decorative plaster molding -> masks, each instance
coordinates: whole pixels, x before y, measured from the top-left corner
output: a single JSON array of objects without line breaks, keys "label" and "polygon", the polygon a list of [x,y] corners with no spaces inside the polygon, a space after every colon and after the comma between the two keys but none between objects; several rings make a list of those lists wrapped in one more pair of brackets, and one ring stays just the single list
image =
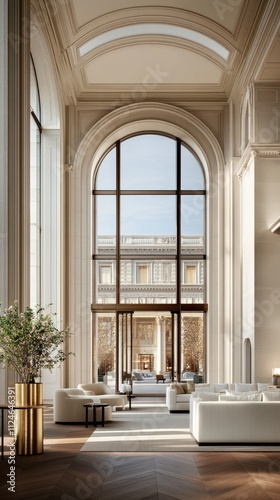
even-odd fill
[{"label": "decorative plaster molding", "polygon": [[255,145],[257,144],[251,145],[249,144],[246,148],[237,166],[236,170],[236,174],[240,181],[242,181],[242,179],[246,173],[248,169],[251,159],[257,157],[266,157],[275,158],[280,156],[280,149],[279,145],[271,145],[267,146],[261,145]]},{"label": "decorative plaster molding", "polygon": [[280,156],[280,149],[275,149],[277,150],[272,149],[274,150],[257,151],[254,152],[255,157],[256,156],[260,156],[267,157],[267,156],[272,157],[276,157]]}]

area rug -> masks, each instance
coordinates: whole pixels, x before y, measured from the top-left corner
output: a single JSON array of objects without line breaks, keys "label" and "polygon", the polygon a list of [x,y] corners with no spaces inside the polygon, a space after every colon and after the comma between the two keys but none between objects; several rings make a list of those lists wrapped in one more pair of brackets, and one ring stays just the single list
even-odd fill
[{"label": "area rug", "polygon": [[280,451],[280,446],[260,446],[262,445],[242,446],[220,445],[198,446],[191,433],[189,427],[189,413],[169,413],[166,405],[162,404],[154,405],[142,404],[134,404],[131,411],[127,410],[118,412],[112,412],[112,422],[106,422],[104,427],[98,426],[81,449],[80,452],[170,452],[233,451],[271,451],[276,452]]}]

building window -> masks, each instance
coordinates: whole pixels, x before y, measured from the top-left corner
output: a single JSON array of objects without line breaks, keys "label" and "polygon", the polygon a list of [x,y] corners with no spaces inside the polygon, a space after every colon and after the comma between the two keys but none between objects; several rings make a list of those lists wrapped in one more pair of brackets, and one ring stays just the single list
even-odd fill
[{"label": "building window", "polygon": [[112,267],[110,266],[104,265],[100,265],[99,270],[99,283],[102,284],[111,284],[112,282]]},{"label": "building window", "polygon": [[185,280],[186,284],[196,284],[197,282],[197,269],[195,265],[186,265],[185,272]]},{"label": "building window", "polygon": [[145,284],[150,283],[150,266],[141,264],[137,264],[136,269],[136,282],[139,284]]}]

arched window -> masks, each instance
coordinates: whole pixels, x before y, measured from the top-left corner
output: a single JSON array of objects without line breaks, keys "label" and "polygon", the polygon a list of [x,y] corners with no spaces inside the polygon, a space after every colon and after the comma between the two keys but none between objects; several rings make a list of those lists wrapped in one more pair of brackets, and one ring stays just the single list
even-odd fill
[{"label": "arched window", "polygon": [[41,131],[42,133],[41,118],[40,99],[36,74],[32,58],[31,57],[30,72],[30,104],[31,108],[30,123],[30,302],[32,306],[41,303]]},{"label": "arched window", "polygon": [[94,231],[93,246],[93,292],[92,309],[94,313],[94,343],[97,356],[95,368],[100,378],[111,375],[113,384],[119,385],[128,373],[133,376],[143,368],[143,359],[149,357],[149,366],[143,370],[154,372],[171,372],[172,378],[187,378],[186,373],[191,372],[201,379],[205,371],[205,348],[204,315],[207,309],[205,293],[205,218],[206,209],[204,172],[196,155],[180,139],[153,133],[146,133],[129,137],[117,142],[106,154],[101,161],[94,177],[93,194]]}]

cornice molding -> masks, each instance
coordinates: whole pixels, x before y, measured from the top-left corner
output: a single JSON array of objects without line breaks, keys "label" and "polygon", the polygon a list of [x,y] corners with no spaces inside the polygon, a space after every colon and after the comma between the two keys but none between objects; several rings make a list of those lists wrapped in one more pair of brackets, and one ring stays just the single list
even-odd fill
[{"label": "cornice molding", "polygon": [[256,32],[249,50],[244,52],[245,57],[241,60],[238,72],[237,72],[234,83],[230,92],[233,97],[238,99],[241,93],[243,93],[249,82],[255,81],[257,77],[257,73],[260,69],[274,38],[279,28],[279,24],[280,4],[276,0],[272,0],[266,4],[260,5],[259,16],[260,21],[256,29]]},{"label": "cornice molding", "polygon": [[275,145],[273,144],[269,145],[265,145],[249,144],[246,148],[236,167],[236,174],[241,182],[246,173],[249,167],[251,159],[257,157],[276,158],[280,157],[280,144]]}]

